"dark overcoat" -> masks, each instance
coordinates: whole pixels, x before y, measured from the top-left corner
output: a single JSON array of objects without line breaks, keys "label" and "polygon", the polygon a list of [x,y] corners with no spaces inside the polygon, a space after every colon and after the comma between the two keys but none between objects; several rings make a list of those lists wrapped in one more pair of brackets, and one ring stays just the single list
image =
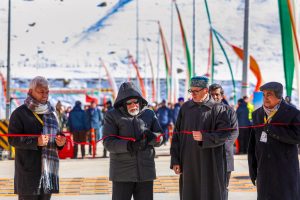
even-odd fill
[{"label": "dark overcoat", "polygon": [[[41,169],[42,168],[41,164],[42,148],[37,146],[38,141],[38,137],[9,137],[9,144],[15,147],[15,166],[14,187],[14,191],[16,194],[27,195],[36,195],[41,193],[40,189]],[[39,135],[42,133],[43,127],[36,117],[34,115],[26,106],[27,105],[22,105],[15,110],[12,114],[9,121],[8,133],[15,134],[35,134]],[[58,193],[58,190],[52,190],[51,193]],[[58,149],[62,149],[64,147],[58,147]],[[39,116],[43,119],[42,115]]]},{"label": "dark overcoat", "polygon": [[[282,99],[279,109],[273,117],[270,124],[264,127],[254,128],[251,131],[248,153],[249,169],[252,182],[257,185],[258,200],[296,200],[300,199],[300,182],[299,167],[298,150],[297,146],[300,142],[300,111],[284,102]],[[255,126],[264,124],[264,119],[265,113],[263,107],[261,107],[254,112],[253,113],[253,125]],[[263,131],[267,132],[267,142],[261,142],[260,139]]]},{"label": "dark overcoat", "polygon": [[235,171],[234,170],[234,143],[237,138],[239,133],[238,130],[238,123],[237,116],[234,110],[229,106],[225,104],[223,104],[227,109],[228,116],[230,121],[230,125],[232,129],[231,133],[225,143],[226,156],[227,164],[227,172]]},{"label": "dark overcoat", "polygon": [[162,131],[157,118],[155,114],[152,110],[144,108],[139,114],[133,117],[126,112],[123,106],[125,101],[131,98],[138,98],[140,101],[140,108],[144,107],[147,102],[141,95],[138,89],[128,83],[122,84],[114,105],[114,109],[108,111],[105,116],[103,130],[104,137],[107,137],[104,141],[104,146],[110,153],[110,159],[109,178],[111,181],[124,182],[136,182],[151,181],[156,178],[155,165],[154,159],[155,155],[154,147],[149,144],[145,150],[135,152],[133,154],[128,151],[127,146],[128,141],[117,137],[108,137],[106,136],[115,135],[123,137],[128,137],[138,139],[142,139],[144,130],[149,130],[153,132],[162,132]]},{"label": "dark overcoat", "polygon": [[[177,120],[171,146],[171,168],[175,165],[181,165],[182,173],[180,177],[180,200],[224,200],[226,197],[226,167],[225,142],[228,138],[230,134],[230,131],[223,131],[230,128],[230,123],[226,109],[222,104],[216,103],[210,97],[207,102],[201,105],[196,103],[191,100],[184,103],[180,110]],[[191,134],[184,134],[193,131],[199,131],[199,130],[203,132],[203,142],[196,142]]]}]

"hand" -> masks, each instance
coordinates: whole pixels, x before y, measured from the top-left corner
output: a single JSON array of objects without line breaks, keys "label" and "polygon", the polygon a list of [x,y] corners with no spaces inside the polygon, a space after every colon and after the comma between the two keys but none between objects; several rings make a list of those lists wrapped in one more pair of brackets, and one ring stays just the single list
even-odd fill
[{"label": "hand", "polygon": [[57,146],[61,147],[65,145],[66,141],[66,137],[62,135],[57,135],[55,139]]},{"label": "hand", "polygon": [[176,175],[177,173],[177,175],[181,174],[181,169],[180,165],[173,165],[173,169]]},{"label": "hand", "polygon": [[134,141],[136,142],[130,141],[128,141],[127,146],[127,150],[132,153],[135,152],[145,150],[147,145],[147,140],[145,137],[144,139],[138,140]]},{"label": "hand", "polygon": [[201,131],[192,131],[194,140],[199,141],[203,141],[202,135]]},{"label": "hand", "polygon": [[37,146],[47,146],[49,140],[49,136],[47,135],[40,135],[38,138],[38,142]]},{"label": "hand", "polygon": [[157,136],[161,134],[159,133],[155,133],[149,130],[145,130],[143,133],[143,134],[147,139],[148,146],[149,145],[153,145],[152,146],[156,145],[160,143],[160,139],[158,142],[157,140]]}]

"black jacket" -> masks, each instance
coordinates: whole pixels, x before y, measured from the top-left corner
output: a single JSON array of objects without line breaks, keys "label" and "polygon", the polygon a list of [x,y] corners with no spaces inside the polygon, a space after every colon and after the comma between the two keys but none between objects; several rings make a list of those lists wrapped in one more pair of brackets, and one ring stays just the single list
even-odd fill
[{"label": "black jacket", "polygon": [[[40,194],[39,187],[40,180],[41,176],[41,161],[42,149],[37,146],[38,141],[38,137],[9,137],[9,144],[15,147],[15,168],[14,191],[16,194],[29,195]],[[9,121],[8,133],[15,134],[35,134],[40,135],[43,128],[41,124],[36,118],[32,112],[24,104],[15,110],[12,114]],[[58,193],[58,191],[54,190],[56,191],[51,191],[51,193]]]},{"label": "black jacket", "polygon": [[238,129],[238,123],[237,116],[233,108],[225,104],[222,104],[226,107],[228,115],[230,121],[230,125],[232,129],[231,133],[225,143],[226,156],[227,164],[227,172],[235,171],[234,170],[234,146],[233,146],[235,141],[238,137],[239,134]]},{"label": "black jacket", "polygon": [[[266,126],[252,129],[250,139],[248,153],[248,158],[250,175],[254,185],[256,180],[258,196],[258,200],[293,200],[300,199],[300,180],[299,169],[298,150],[297,146],[300,142],[300,111],[282,101],[277,113],[273,117],[270,124]],[[262,107],[253,112],[253,126],[264,124],[264,119],[265,113]],[[267,133],[267,142],[261,142],[260,139],[263,130]],[[289,125],[276,125],[276,123],[291,124]]]},{"label": "black jacket", "polygon": [[[116,135],[126,137],[130,137],[138,139],[141,139],[142,133],[146,130],[150,130],[153,132],[162,132],[162,131],[154,112],[149,109],[143,109],[137,116],[133,117],[127,113],[123,106],[124,101],[133,97],[140,99],[140,104],[142,108],[147,102],[140,94],[139,90],[129,83],[123,83],[121,87],[114,105],[114,108],[106,113],[104,121],[103,133],[104,137],[111,135]],[[127,149],[127,145],[128,141],[126,140],[115,137],[109,137],[104,140],[104,146],[110,153],[110,172],[109,176],[111,181],[132,182],[152,181],[156,178],[154,156],[155,158],[155,151],[153,146],[148,145],[146,149],[142,151],[138,151],[132,155]]]}]

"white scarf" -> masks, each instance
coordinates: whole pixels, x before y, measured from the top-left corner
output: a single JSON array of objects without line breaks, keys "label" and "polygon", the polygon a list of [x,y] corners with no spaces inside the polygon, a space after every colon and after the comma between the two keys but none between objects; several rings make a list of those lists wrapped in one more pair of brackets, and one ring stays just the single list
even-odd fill
[{"label": "white scarf", "polygon": [[281,103],[281,99],[280,102],[272,108],[271,109],[266,107],[263,105],[263,108],[265,112],[267,115],[268,117],[271,113],[276,112],[277,112],[278,108],[279,109]]}]

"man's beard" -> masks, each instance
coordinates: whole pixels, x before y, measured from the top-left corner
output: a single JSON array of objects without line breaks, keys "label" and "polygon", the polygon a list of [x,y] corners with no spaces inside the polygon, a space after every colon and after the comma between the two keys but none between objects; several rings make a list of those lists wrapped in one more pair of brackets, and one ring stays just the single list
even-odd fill
[{"label": "man's beard", "polygon": [[130,109],[132,110],[128,110],[128,112],[131,116],[135,116],[139,114],[139,109]]}]

